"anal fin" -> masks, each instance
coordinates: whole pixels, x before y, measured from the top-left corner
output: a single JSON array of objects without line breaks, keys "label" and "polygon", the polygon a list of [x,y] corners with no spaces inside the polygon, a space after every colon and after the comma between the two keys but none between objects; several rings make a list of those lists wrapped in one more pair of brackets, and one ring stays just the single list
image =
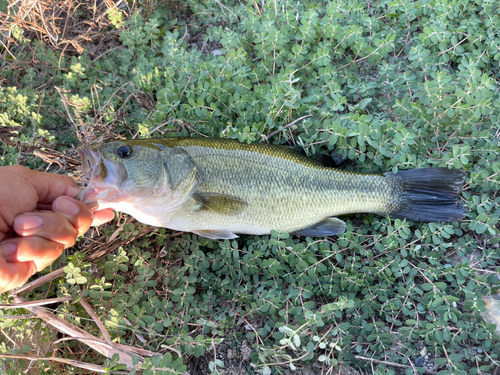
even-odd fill
[{"label": "anal fin", "polygon": [[203,237],[211,239],[233,239],[238,237],[237,235],[229,231],[225,230],[195,230],[191,232],[193,233]]},{"label": "anal fin", "polygon": [[311,226],[306,228],[300,229],[292,233],[292,234],[300,236],[322,237],[326,236],[337,235],[345,232],[346,224],[345,222],[337,218],[333,217],[329,217]]}]

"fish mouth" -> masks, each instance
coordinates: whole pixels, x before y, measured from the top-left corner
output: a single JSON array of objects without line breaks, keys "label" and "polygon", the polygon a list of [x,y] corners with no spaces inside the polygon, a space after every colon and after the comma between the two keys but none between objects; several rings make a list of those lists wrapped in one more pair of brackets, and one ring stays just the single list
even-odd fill
[{"label": "fish mouth", "polygon": [[84,179],[86,184],[88,184],[94,171],[98,166],[101,159],[100,153],[98,150],[88,147],[82,146],[84,147],[77,148],[81,158],[82,170],[82,178]]},{"label": "fish mouth", "polygon": [[85,186],[76,198],[86,204],[93,211],[106,208],[112,208],[112,203],[117,201],[121,194],[118,188],[126,177],[126,172],[122,166],[104,157],[99,149],[93,147],[83,146],[78,149],[81,157],[82,171],[82,176]]}]

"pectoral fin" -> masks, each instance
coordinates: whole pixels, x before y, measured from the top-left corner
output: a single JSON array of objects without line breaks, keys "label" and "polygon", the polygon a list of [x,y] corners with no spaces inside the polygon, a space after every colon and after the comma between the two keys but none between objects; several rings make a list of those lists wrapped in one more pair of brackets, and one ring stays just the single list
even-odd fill
[{"label": "pectoral fin", "polygon": [[215,213],[227,215],[235,215],[239,214],[245,210],[248,205],[246,201],[238,197],[224,194],[214,193],[198,193],[193,195],[192,197],[197,203],[195,210],[198,211],[211,211]]},{"label": "pectoral fin", "polygon": [[304,236],[319,237],[335,235],[345,232],[346,224],[345,222],[335,217],[330,217],[332,218],[327,218],[309,227],[298,230],[292,233],[292,234],[300,236]]},{"label": "pectoral fin", "polygon": [[233,239],[238,237],[237,235],[229,231],[221,230],[197,230],[191,232],[197,235],[211,239]]}]

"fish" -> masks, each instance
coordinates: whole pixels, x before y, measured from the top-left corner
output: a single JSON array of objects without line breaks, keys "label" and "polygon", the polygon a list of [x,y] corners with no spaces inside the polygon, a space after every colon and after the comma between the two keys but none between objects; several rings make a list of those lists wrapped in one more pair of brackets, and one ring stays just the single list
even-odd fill
[{"label": "fish", "polygon": [[79,195],[79,199],[96,210],[108,208],[131,215],[141,223],[191,233],[211,239],[234,239],[238,234],[265,235],[274,230],[301,236],[320,237],[337,235],[346,231],[346,223],[337,216],[359,213],[368,213],[416,221],[441,222],[457,221],[465,217],[465,207],[459,196],[467,174],[459,169],[439,168],[420,168],[375,174],[365,174],[331,168],[291,147],[257,143],[242,143],[236,140],[220,138],[171,137],[165,138],[109,141],[96,146],[80,147],[83,171],[89,182]]}]

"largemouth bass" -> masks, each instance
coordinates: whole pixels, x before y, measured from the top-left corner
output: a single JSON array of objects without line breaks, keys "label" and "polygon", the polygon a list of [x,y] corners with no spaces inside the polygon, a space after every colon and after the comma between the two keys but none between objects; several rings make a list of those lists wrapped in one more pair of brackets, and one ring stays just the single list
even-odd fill
[{"label": "largemouth bass", "polygon": [[382,174],[361,174],[330,168],[287,147],[262,144],[246,144],[227,139],[175,138],[109,141],[97,147],[85,147],[81,149],[84,172],[90,176],[90,182],[80,195],[82,201],[93,206],[94,210],[108,208],[129,214],[146,224],[195,233],[211,239],[231,239],[240,234],[268,235],[272,229],[303,236],[328,236],[345,232],[345,223],[336,216],[355,213],[370,213],[420,221],[455,221],[465,216],[464,207],[458,198],[466,175],[463,171],[444,168],[422,168]]}]

